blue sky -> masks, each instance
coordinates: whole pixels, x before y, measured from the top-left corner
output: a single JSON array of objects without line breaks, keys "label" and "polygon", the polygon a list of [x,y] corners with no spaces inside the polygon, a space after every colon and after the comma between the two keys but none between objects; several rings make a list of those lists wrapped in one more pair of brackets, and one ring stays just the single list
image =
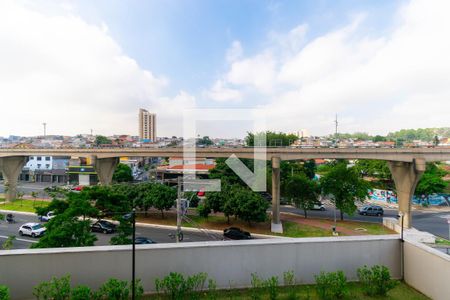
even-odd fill
[{"label": "blue sky", "polygon": [[[182,131],[182,117],[187,110],[208,108],[225,109],[235,108],[258,109],[267,121],[266,129],[289,132],[304,130],[315,136],[332,133],[335,113],[339,115],[340,131],[383,134],[404,128],[435,127],[449,126],[450,99],[450,19],[445,12],[450,11],[450,2],[445,0],[359,1],[355,0],[339,1],[187,1],[97,1],[3,0],[0,4],[0,96],[10,112],[0,119],[0,136],[41,134],[41,123],[46,121],[49,134],[73,134],[93,132],[100,134],[137,134],[137,110],[142,107],[158,114],[158,136],[180,135]],[[202,125],[201,134],[225,137],[239,137],[252,128],[235,121],[236,124]]]},{"label": "blue sky", "polygon": [[106,23],[110,32],[127,54],[137,60],[141,66],[156,73],[168,76],[174,89],[184,89],[193,93],[200,92],[205,86],[213,83],[215,77],[226,69],[224,59],[227,50],[234,40],[239,40],[245,48],[245,54],[251,55],[256,53],[267,44],[271,32],[283,33],[301,24],[308,24],[310,29],[306,38],[311,39],[332,29],[347,24],[353,15],[361,13],[369,13],[365,25],[367,31],[376,34],[389,28],[392,16],[401,2],[389,1],[323,1],[319,0],[301,1],[139,1],[107,1],[84,1],[76,2],[79,13],[92,23]]}]

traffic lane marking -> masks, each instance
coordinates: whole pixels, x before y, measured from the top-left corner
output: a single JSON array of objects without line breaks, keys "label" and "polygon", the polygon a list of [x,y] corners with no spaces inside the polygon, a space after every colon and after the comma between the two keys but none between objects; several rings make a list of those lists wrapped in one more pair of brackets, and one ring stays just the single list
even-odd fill
[{"label": "traffic lane marking", "polygon": [[[20,238],[16,238],[15,240],[20,241],[32,243],[37,243],[37,241],[33,240],[24,239]],[[10,236],[6,236],[0,235],[0,238],[8,239],[9,237]]]}]

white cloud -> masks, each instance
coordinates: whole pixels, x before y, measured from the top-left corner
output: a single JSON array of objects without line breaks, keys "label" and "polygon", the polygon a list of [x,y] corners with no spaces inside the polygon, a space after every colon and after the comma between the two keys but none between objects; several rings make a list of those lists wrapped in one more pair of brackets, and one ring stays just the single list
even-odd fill
[{"label": "white cloud", "polygon": [[[450,1],[439,1],[413,0],[402,6],[396,15],[394,25],[388,30],[378,36],[364,32],[364,15],[357,15],[347,26],[332,30],[307,42],[301,42],[301,47],[286,57],[283,51],[274,52],[273,49],[285,48],[286,40],[273,39],[273,44],[253,56],[242,58],[232,63],[224,79],[245,91],[250,86],[270,103],[265,106],[269,116],[270,128],[277,130],[296,131],[300,128],[308,128],[312,134],[327,134],[333,131],[334,114],[338,113],[342,116],[341,131],[366,131],[372,133],[384,133],[402,128],[449,126],[450,106],[450,18],[446,15],[450,8]],[[296,36],[298,42],[301,34]]]},{"label": "white cloud", "polygon": [[272,89],[272,85],[276,75],[276,63],[271,53],[269,52],[264,52],[253,57],[240,60],[232,63],[229,71],[226,75],[226,81],[235,85],[246,85],[251,86],[263,92],[270,92]]},{"label": "white cloud", "polygon": [[[41,134],[42,122],[48,122],[48,134],[74,134],[86,132],[91,128],[97,133],[107,134],[120,133],[137,134],[137,112],[141,106],[157,113],[160,122],[171,119],[170,113],[175,105],[178,109],[184,105],[193,106],[196,100],[183,91],[173,99],[163,97],[163,91],[168,85],[168,79],[141,68],[136,61],[125,54],[117,43],[109,34],[106,24],[95,25],[89,24],[78,16],[71,13],[72,9],[67,12],[49,13],[23,3],[12,1],[0,1],[0,96],[2,108],[2,116],[0,120],[0,135],[18,134],[27,135]],[[172,134],[161,129],[160,134]]]},{"label": "white cloud", "polygon": [[226,56],[226,60],[229,62],[233,62],[242,57],[243,53],[243,49],[240,42],[238,40],[234,40],[236,41],[233,41],[231,46],[227,51]]},{"label": "white cloud", "polygon": [[209,90],[204,92],[204,97],[205,97],[214,101],[221,102],[237,102],[241,100],[242,99],[242,95],[240,91],[238,90],[227,87],[224,83],[223,80],[217,80],[214,84]]}]

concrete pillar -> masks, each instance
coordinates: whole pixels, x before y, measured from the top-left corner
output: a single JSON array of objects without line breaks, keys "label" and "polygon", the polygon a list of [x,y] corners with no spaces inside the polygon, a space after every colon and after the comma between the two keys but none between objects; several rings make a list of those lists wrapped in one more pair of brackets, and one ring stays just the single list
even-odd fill
[{"label": "concrete pillar", "polygon": [[107,185],[111,184],[113,175],[117,165],[119,163],[119,159],[118,157],[108,158],[101,158],[101,159],[94,157],[92,157],[92,162],[95,169],[97,173],[98,177],[99,180],[102,185]]},{"label": "concrete pillar", "polygon": [[280,165],[281,159],[278,157],[273,157],[272,160],[272,216],[271,231],[277,233],[282,233],[283,231],[282,224],[280,218]]},{"label": "concrete pillar", "polygon": [[16,199],[17,193],[17,188],[18,178],[20,174],[22,169],[26,163],[28,158],[25,156],[15,156],[11,157],[6,157],[0,158],[0,168],[3,174],[5,189],[5,198],[6,202],[8,202]]},{"label": "concrete pillar", "polygon": [[411,228],[411,208],[412,196],[414,195],[415,189],[419,180],[421,176],[424,172],[426,167],[425,159],[418,158],[420,159],[414,159],[413,162],[398,162],[392,161],[388,162],[391,173],[395,183],[397,194],[398,203],[399,211],[403,213],[403,228]]}]

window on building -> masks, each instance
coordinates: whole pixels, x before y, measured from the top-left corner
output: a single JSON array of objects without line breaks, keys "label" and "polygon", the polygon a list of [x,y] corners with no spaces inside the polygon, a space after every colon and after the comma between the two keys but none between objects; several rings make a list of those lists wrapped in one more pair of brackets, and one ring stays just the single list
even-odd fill
[{"label": "window on building", "polygon": [[48,170],[50,166],[50,164],[47,164],[45,166]]},{"label": "window on building", "polygon": [[50,161],[50,157],[45,157],[46,162],[47,161]]},{"label": "window on building", "polygon": [[43,160],[41,159],[43,158],[38,156],[37,159],[39,161]]},{"label": "window on building", "polygon": [[29,160],[33,160],[34,158],[35,157],[31,156],[30,155]]},{"label": "window on building", "polygon": [[37,164],[37,168],[41,169],[39,168],[41,168],[41,164]]}]

